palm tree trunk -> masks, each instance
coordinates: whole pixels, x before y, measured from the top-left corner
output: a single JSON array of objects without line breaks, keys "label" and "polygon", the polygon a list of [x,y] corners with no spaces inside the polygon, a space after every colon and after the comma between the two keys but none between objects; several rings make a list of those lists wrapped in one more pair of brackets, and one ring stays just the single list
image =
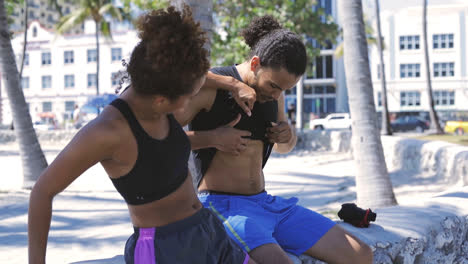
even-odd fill
[{"label": "palm tree trunk", "polygon": [[28,21],[28,1],[26,0],[24,2],[24,11],[25,9],[24,16],[24,40],[22,53],[21,60],[19,76],[21,81],[23,74],[24,64],[26,52],[27,43],[27,39]]},{"label": "palm tree trunk", "polygon": [[47,162],[43,153],[32,125],[32,122],[22,89],[21,90],[18,69],[16,65],[15,58],[11,43],[4,3],[4,0],[0,0],[0,70],[3,74],[5,86],[10,103],[11,111],[13,115],[13,121],[15,132],[19,145],[20,154],[22,161],[24,178],[23,187],[30,188],[34,183],[42,172],[47,166]]},{"label": "palm tree trunk", "polygon": [[[185,3],[186,4],[191,7],[194,20],[200,22],[202,29],[206,32],[208,40],[204,46],[210,55],[211,48],[213,25],[212,12],[213,14],[213,4],[212,0],[172,0],[171,3],[174,6],[180,11]],[[197,164],[192,151],[189,159],[188,165],[192,178],[194,188],[197,193],[198,191],[198,182],[202,176],[199,169],[201,164]],[[184,129],[188,129],[187,125]]]},{"label": "palm tree trunk", "polygon": [[391,182],[389,178],[384,156],[380,135],[377,124],[377,118],[374,101],[372,84],[369,66],[368,52],[362,10],[362,4],[361,0],[347,0],[345,1],[339,1],[339,8],[340,20],[343,27],[344,51],[344,58],[347,88],[348,89],[350,110],[352,118],[352,136],[353,154],[357,170],[356,175],[357,197],[357,201],[360,206],[367,207],[382,207],[395,205],[396,201]]},{"label": "palm tree trunk", "polygon": [[212,0],[172,0],[171,2],[177,9],[181,10],[184,3],[191,7],[194,20],[200,22],[202,29],[206,32],[208,40],[205,45],[205,49],[210,53],[212,40],[213,30],[213,4]]},{"label": "palm tree trunk", "polygon": [[380,15],[379,4],[379,0],[375,0],[375,10],[377,21],[377,32],[378,34],[377,39],[378,49],[380,60],[381,83],[382,89],[381,93],[382,107],[382,122],[381,133],[384,135],[392,135],[392,132],[390,124],[388,107],[387,98],[386,77],[385,72],[385,66],[383,54],[383,47],[381,30]]},{"label": "palm tree trunk", "polygon": [[95,34],[96,42],[96,95],[99,95],[100,91],[99,90],[99,85],[100,67],[100,53],[99,34],[100,30],[99,29],[100,22],[95,20],[95,24],[96,30]]},{"label": "palm tree trunk", "polygon": [[444,133],[439,123],[438,115],[435,110],[434,105],[432,90],[431,78],[430,65],[428,49],[427,32],[427,0],[423,0],[423,32],[424,48],[425,56],[426,74],[427,88],[429,108],[430,117],[431,121],[430,130],[434,131],[437,134],[442,134]]}]

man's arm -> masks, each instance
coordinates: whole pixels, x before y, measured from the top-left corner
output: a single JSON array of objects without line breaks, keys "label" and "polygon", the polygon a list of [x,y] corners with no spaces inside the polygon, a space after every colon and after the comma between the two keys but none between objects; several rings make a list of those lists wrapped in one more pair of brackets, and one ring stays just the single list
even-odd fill
[{"label": "man's arm", "polygon": [[267,129],[267,137],[269,138],[270,142],[275,143],[274,148],[275,151],[282,154],[290,152],[295,146],[297,141],[297,136],[295,132],[295,128],[290,124],[288,122],[284,110],[285,101],[283,92],[278,100],[278,119],[277,123],[273,124],[273,127]]},{"label": "man's arm", "polygon": [[186,133],[189,138],[193,150],[205,148],[215,148],[219,150],[225,152],[229,152],[238,155],[246,148],[247,142],[249,139],[243,138],[251,136],[251,132],[233,128],[239,121],[241,117],[240,113],[238,117],[226,125],[213,130],[203,131],[186,131]]}]

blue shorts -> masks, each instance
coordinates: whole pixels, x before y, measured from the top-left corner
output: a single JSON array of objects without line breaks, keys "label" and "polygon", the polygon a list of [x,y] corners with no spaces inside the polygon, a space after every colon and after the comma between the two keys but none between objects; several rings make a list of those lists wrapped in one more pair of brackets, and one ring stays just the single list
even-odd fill
[{"label": "blue shorts", "polygon": [[197,196],[206,208],[210,209],[221,219],[228,234],[238,245],[248,252],[262,245],[272,243],[277,244],[287,252],[297,256],[301,255],[310,248],[334,226],[335,222],[317,213],[296,204],[299,200],[295,197],[287,199],[277,196],[272,196],[264,192],[252,196],[207,193],[201,193]]}]

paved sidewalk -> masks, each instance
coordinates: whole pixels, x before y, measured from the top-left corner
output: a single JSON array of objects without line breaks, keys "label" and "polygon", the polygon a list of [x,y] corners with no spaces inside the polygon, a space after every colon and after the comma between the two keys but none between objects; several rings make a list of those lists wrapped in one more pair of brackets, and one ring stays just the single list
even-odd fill
[{"label": "paved sidewalk", "polygon": [[[47,251],[47,263],[54,264],[74,263],[72,264],[107,263],[119,264],[124,262],[121,257],[126,240],[133,232],[126,205],[105,174],[99,164],[89,170],[65,191],[54,199],[53,216]],[[336,214],[342,203],[355,201],[354,164],[349,154],[323,153],[311,153],[301,152],[286,156],[273,155],[265,169],[266,181],[266,188],[270,193],[287,197],[298,196],[301,204],[336,220]],[[0,191],[0,263],[21,264],[27,263],[27,216],[29,191]],[[417,179],[418,175],[402,175],[392,174],[396,195],[400,203],[415,198],[440,192],[445,186],[436,182],[424,185],[424,189],[419,189],[412,183],[417,192],[410,192],[406,179],[410,176]],[[10,166],[15,160],[15,153],[0,154],[0,167]],[[49,161],[58,153],[51,151],[48,156]],[[3,177],[8,177],[3,174],[0,178],[0,183]]]}]

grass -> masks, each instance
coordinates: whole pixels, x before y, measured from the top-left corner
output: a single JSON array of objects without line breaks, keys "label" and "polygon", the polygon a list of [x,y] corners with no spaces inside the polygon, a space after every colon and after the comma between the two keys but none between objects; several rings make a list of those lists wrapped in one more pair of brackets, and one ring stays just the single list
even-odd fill
[{"label": "grass", "polygon": [[429,135],[419,136],[415,137],[416,139],[434,141],[444,141],[461,145],[468,146],[468,135],[464,135],[462,136],[449,134],[445,134],[443,135]]}]

